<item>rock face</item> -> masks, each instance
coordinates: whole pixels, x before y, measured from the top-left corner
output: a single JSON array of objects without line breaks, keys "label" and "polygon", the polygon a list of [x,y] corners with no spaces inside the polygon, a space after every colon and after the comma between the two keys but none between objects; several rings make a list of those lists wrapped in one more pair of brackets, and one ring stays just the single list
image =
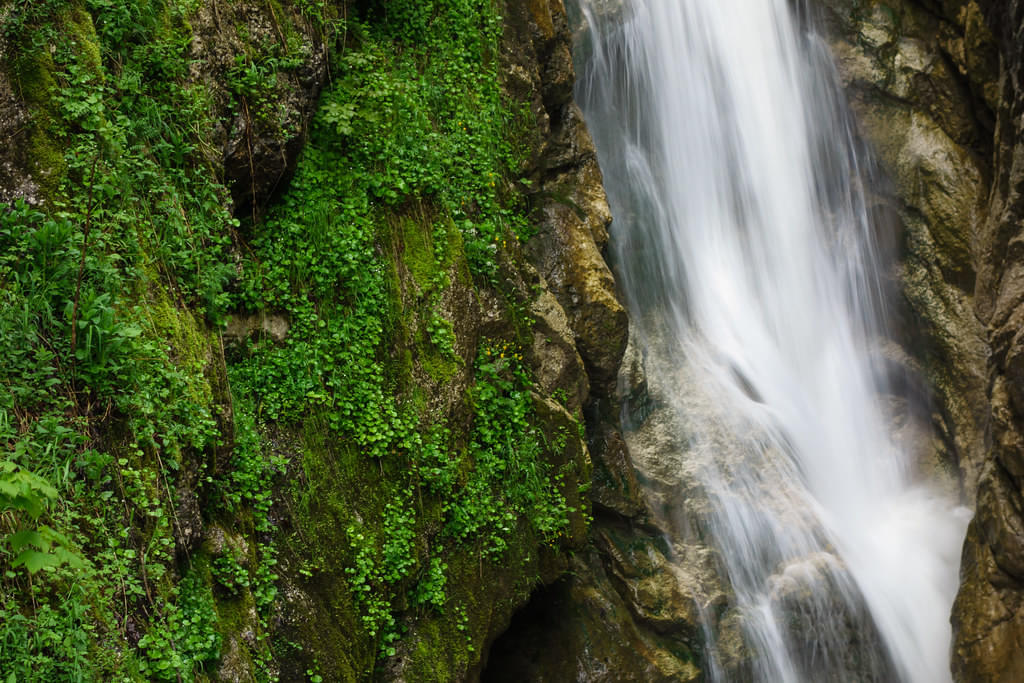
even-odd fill
[{"label": "rock face", "polygon": [[510,77],[508,87],[516,98],[531,100],[535,154],[526,174],[534,189],[532,195],[540,232],[527,246],[528,257],[542,275],[566,313],[594,390],[607,397],[613,389],[627,336],[626,312],[617,298],[611,272],[603,258],[611,216],[593,143],[572,93],[575,80],[567,15],[562,0],[536,0],[525,3],[509,3],[504,11],[511,30],[504,57]]},{"label": "rock face", "polygon": [[[191,48],[194,65],[190,77],[207,88],[222,112],[212,138],[223,153],[223,169],[238,215],[256,215],[291,176],[321,89],[327,77],[327,48],[323,40],[298,7],[288,4],[265,7],[250,3],[213,3],[203,3],[193,22],[194,37]],[[269,70],[259,64],[270,48],[282,53],[282,61],[290,60],[289,69]]]},{"label": "rock face", "polygon": [[[933,420],[949,458],[959,466],[968,497],[973,496],[986,452],[986,365],[989,352],[984,329],[974,312],[980,206],[988,192],[988,151],[991,147],[992,98],[997,66],[990,34],[978,20],[977,6],[969,5],[947,19],[912,2],[852,2],[824,1],[832,51],[856,117],[877,158],[889,192],[877,197],[875,209],[882,225],[901,224],[901,255],[892,276],[902,300],[895,323],[898,341],[907,347],[932,392]],[[880,235],[881,242],[892,242],[892,235]]]},{"label": "rock face", "polygon": [[[0,201],[9,202],[19,197],[34,204],[38,202],[38,188],[29,171],[31,162],[27,157],[29,148],[28,115],[23,101],[16,96],[4,65],[0,63],[0,139],[6,140],[8,148],[0,158]],[[4,39],[0,36],[0,58],[6,53]]]},{"label": "rock face", "polygon": [[[743,680],[750,673],[731,596],[718,579],[720,561],[706,543],[707,502],[684,463],[663,460],[664,452],[683,452],[665,440],[685,431],[660,407],[668,400],[657,382],[649,382],[638,354],[627,354],[628,325],[604,253],[611,219],[593,144],[572,94],[574,81],[569,22],[562,0],[504,0],[501,66],[506,93],[529,106],[517,131],[528,158],[512,191],[526,195],[538,234],[522,248],[503,253],[499,270],[520,308],[514,312],[534,322],[523,353],[536,379],[531,405],[548,443],[570,433],[551,465],[570,468],[568,505],[576,509],[566,540],[540,553],[524,543],[517,566],[486,565],[471,556],[450,569],[465,623],[407,619],[407,638],[375,675],[393,680],[699,681],[704,675],[703,642],[714,637],[724,679]],[[883,225],[902,224],[902,256],[893,267],[893,281],[903,298],[897,313],[899,348],[887,355],[902,373],[932,390],[933,421],[941,435],[938,460],[960,469],[964,497],[978,508],[964,547],[961,590],[954,609],[954,671],[959,682],[1024,680],[1024,173],[1024,0],[818,0],[830,29],[831,45],[858,119],[890,184],[874,203]],[[208,94],[213,129],[201,132],[203,162],[227,189],[235,216],[258,218],[293,172],[317,99],[327,80],[327,38],[310,22],[308,2],[243,2],[193,2],[186,80]],[[365,678],[377,656],[352,606],[344,567],[305,566],[290,510],[278,504],[275,520],[298,548],[280,557],[280,599],[269,626],[307,649],[278,663],[283,680],[297,680],[318,662],[343,679]],[[62,154],[44,124],[56,88],[48,56],[13,65],[4,33],[0,38],[0,140],[0,203],[19,198],[44,207],[64,174]],[[511,333],[511,307],[493,292],[479,292],[452,267],[450,288],[437,305],[452,321],[460,364],[447,384],[423,399],[433,408],[458,414],[467,390],[475,343],[481,336]],[[196,329],[196,365],[209,371],[223,431],[234,430],[222,341],[230,348],[258,336],[280,344],[296,333],[291,319],[273,312],[232,316],[222,339],[190,313],[166,306]],[[248,569],[256,550],[243,530],[203,518],[196,471],[188,471],[177,489],[178,545],[212,560],[232,557]],[[248,592],[220,617],[230,626],[216,680],[253,680],[262,627]],[[297,451],[315,447],[284,431],[260,434],[264,448],[297,464]],[[776,584],[780,609],[799,612],[805,585],[781,571]],[[65,29],[96,35],[82,3],[69,3]],[[584,527],[586,478],[592,457],[594,518],[588,539]],[[805,577],[832,576],[832,556],[808,557]],[[306,473],[293,463],[287,485],[300,488],[329,471]],[[405,298],[415,296],[406,267],[395,257],[396,278]],[[575,437],[576,418],[586,416],[586,441]],[[386,2],[332,3],[336,11]],[[414,366],[411,380],[427,386],[426,370]],[[337,477],[346,495],[362,484]],[[224,446],[211,456],[222,466],[230,454]],[[608,0],[601,12],[621,12],[619,0]],[[0,21],[17,5],[0,2]],[[623,404],[631,410],[625,430],[619,415]],[[535,588],[532,604],[513,618]]]},{"label": "rock face", "polygon": [[954,643],[952,666],[957,681],[1015,681],[1024,677],[1024,394],[1024,333],[1024,253],[1022,249],[1024,158],[1024,3],[967,0],[859,2],[824,1],[838,63],[865,136],[873,143],[894,192],[882,202],[899,215],[905,232],[904,253],[897,272],[909,311],[907,325],[920,324],[924,334],[901,338],[933,388],[936,417],[950,455],[960,464],[966,498],[977,505],[963,551],[960,591],[953,609]]},{"label": "rock face", "polygon": [[[628,333],[625,311],[617,298],[611,273],[603,258],[611,219],[594,146],[571,92],[575,81],[568,20],[562,0],[509,3],[505,12],[514,30],[514,49],[506,53],[513,92],[532,93],[536,154],[527,172],[540,231],[527,247],[527,254],[565,312],[589,378],[589,399],[583,402],[594,474],[589,495],[595,506],[589,548],[573,557],[567,578],[536,592],[529,606],[515,617],[508,632],[494,644],[481,679],[487,681],[703,681],[701,609],[719,610],[726,601],[720,591],[713,597],[697,596],[714,577],[707,548],[696,548],[702,556],[686,555],[695,549],[666,545],[665,531],[649,507],[634,467],[633,440],[620,422],[620,409],[631,390],[621,377]],[[631,387],[637,401],[647,400],[645,387]],[[699,561],[700,579],[683,570]]]},{"label": "rock face", "polygon": [[981,2],[987,24],[994,32],[1000,55],[1000,91],[992,156],[992,187],[978,239],[979,257],[976,311],[980,320],[985,324],[992,353],[988,371],[991,412],[991,450],[981,474],[976,516],[968,532],[961,572],[963,582],[954,610],[955,645],[954,672],[960,681],[1009,681],[1024,678],[1024,402],[1022,364],[1024,357],[1024,241],[1024,201],[1024,129],[1024,2]]},{"label": "rock face", "polygon": [[592,682],[694,682],[704,680],[694,655],[702,639],[692,599],[684,593],[671,565],[666,560],[656,530],[624,525],[613,528],[605,522],[593,545],[575,558],[571,569],[574,575],[538,593],[527,608],[515,616],[508,635],[497,642],[490,653],[489,666],[482,680],[493,683],[588,681]]},{"label": "rock face", "polygon": [[[502,256],[498,276],[506,291],[512,290],[532,319],[532,344],[525,354],[535,378],[534,412],[549,444],[564,434],[572,435],[552,466],[587,477],[592,456],[600,461],[602,472],[616,467],[603,464],[605,451],[616,454],[622,478],[633,475],[621,452],[575,439],[576,418],[592,413],[613,391],[628,332],[626,313],[616,297],[614,280],[602,256],[610,216],[593,145],[571,93],[575,82],[565,10],[561,0],[536,0],[526,3],[507,1],[502,8],[504,31],[501,56],[503,85],[511,100],[529,103],[529,117],[520,133],[528,154],[520,186],[514,189],[526,193],[537,234],[517,253]],[[449,633],[439,620],[408,618],[403,625],[408,629],[395,654],[379,665],[378,678],[385,680],[475,680],[491,676],[485,669],[492,642],[504,631],[535,585],[548,586],[567,571],[586,577],[583,559],[574,557],[567,566],[563,552],[522,547],[509,554],[508,566],[475,560],[447,563],[452,604],[463,605],[468,631]],[[286,599],[281,621],[297,625],[289,631],[309,638],[311,649],[327,653],[337,649],[327,641],[343,639],[350,624],[337,622],[328,602],[329,582],[317,588],[292,569],[284,558]],[[441,304],[453,322],[456,341],[509,334],[510,315],[507,302],[494,292],[471,288],[454,273],[449,273],[452,283]],[[470,375],[464,369],[429,399],[438,413],[457,413],[469,388]],[[259,319],[232,319],[228,329],[243,337],[255,330],[274,336],[276,327],[287,330],[287,323],[270,316]],[[597,549],[583,547],[587,539],[582,517],[576,514],[560,550],[575,549],[588,558],[602,557]],[[578,588],[590,596],[604,593],[600,580],[586,578]],[[580,514],[590,506],[580,491],[573,491],[569,505]],[[615,440],[617,420],[601,422],[609,441]],[[471,368],[474,344],[467,344],[465,368]],[[612,666],[613,675],[632,668],[626,661]],[[567,481],[566,490],[586,488],[584,482]],[[302,667],[282,670],[283,675],[302,676]],[[585,601],[578,609],[589,618],[595,616]],[[470,655],[462,651],[462,638],[469,645]],[[326,579],[342,586],[340,575]]]},{"label": "rock face", "polygon": [[[922,448],[921,465],[958,471],[962,498],[977,509],[964,546],[960,591],[953,611],[954,639],[952,669],[958,682],[1024,680],[1024,292],[1024,44],[1024,2],[987,0],[818,0],[838,69],[864,138],[876,154],[874,210],[880,240],[899,254],[890,267],[895,341],[883,349],[894,380],[923,387],[938,441]],[[659,410],[659,392],[646,381],[638,358],[628,355],[617,395],[609,391],[614,361],[593,351],[594,326],[573,326],[592,381],[591,451],[595,456],[595,523],[590,550],[574,558],[574,576],[542,591],[495,647],[484,679],[489,680],[699,680],[702,663],[694,659],[707,632],[717,638],[727,676],[741,680],[749,675],[728,593],[713,580],[716,560],[701,539],[708,531],[685,521],[704,518],[700,491],[688,484],[686,465],[646,455],[672,451],[661,441],[679,427],[660,424],[669,411]],[[594,155],[588,137],[560,138],[579,116],[568,99],[564,78],[554,78],[534,99],[539,121],[552,121],[552,166],[536,170],[542,190],[573,201],[542,204],[548,222],[530,254],[572,321],[601,297],[588,294],[587,282],[608,281],[592,252],[567,267],[559,255],[588,230],[601,249],[607,209],[594,193],[567,193],[566,177],[557,170],[564,153],[584,161]],[[532,18],[533,44],[550,64],[565,64],[563,48],[552,41],[562,18],[535,1],[520,11]],[[791,599],[805,589],[780,573],[777,598],[783,609],[801,610]],[[624,431],[608,415],[623,401],[633,410],[631,427]],[[679,543],[669,549],[653,540],[672,524]],[[906,424],[907,438],[920,441],[928,425]],[[665,516],[682,489],[685,513]],[[592,323],[615,316],[614,306],[602,306]],[[585,161],[573,181],[596,175]],[[830,567],[831,559],[808,558],[808,567]],[[838,663],[838,671],[854,672],[856,662]],[[907,407],[893,405],[893,413],[907,415]],[[851,625],[864,615],[850,613]],[[640,483],[652,494],[645,501]]]},{"label": "rock face", "polygon": [[[567,572],[570,552],[586,548],[590,455],[580,427],[585,411],[596,416],[587,435],[602,455],[602,505],[630,516],[642,509],[614,410],[608,407],[628,334],[626,316],[602,253],[611,220],[592,143],[572,98],[573,74],[566,15],[561,0],[507,1],[503,9],[502,84],[513,102],[528,102],[530,110],[509,134],[527,158],[521,181],[501,191],[526,195],[538,234],[524,246],[495,247],[494,280],[474,281],[460,236],[445,258],[429,247],[430,229],[418,237],[404,226],[409,213],[426,225],[436,218],[419,195],[381,217],[374,253],[394,290],[396,345],[365,361],[392,366],[400,384],[416,388],[411,403],[446,418],[453,433],[451,459],[461,457],[472,437],[474,363],[484,338],[515,339],[532,384],[526,396],[543,467],[552,471],[565,501],[566,529],[546,543],[514,528],[501,561],[491,561],[479,547],[438,549],[428,570],[441,574],[446,610],[431,610],[410,597],[429,567],[406,577],[385,609],[401,620],[402,640],[381,656],[380,635],[367,626],[352,585],[354,527],[389,506],[384,462],[350,457],[356,450],[311,418],[303,427],[270,420],[250,429],[254,448],[286,469],[261,501],[270,523],[256,532],[249,511],[210,510],[198,460],[208,455],[211,471],[231,470],[239,418],[227,369],[256,345],[281,346],[312,334],[290,312],[238,310],[226,315],[222,329],[190,311],[190,300],[166,297],[169,319],[187,318],[196,349],[189,368],[216,389],[217,429],[225,436],[209,454],[186,453],[174,496],[177,551],[201,557],[204,582],[219,565],[246,576],[276,567],[269,581],[279,598],[258,608],[250,583],[211,588],[224,643],[207,668],[211,680],[254,680],[261,674],[301,681],[318,671],[328,680],[475,680],[487,651],[538,584],[550,584]],[[194,89],[205,112],[195,133],[197,178],[216,187],[217,208],[229,207],[239,222],[224,213],[225,255],[242,271],[240,252],[251,248],[254,236],[234,227],[259,223],[292,177],[327,75],[328,52],[343,44],[342,17],[385,15],[386,2],[203,2],[188,3],[177,28],[184,67],[169,86]],[[0,137],[14,144],[0,146],[0,203],[18,197],[43,207],[68,185],[57,137],[45,116],[57,97],[60,74],[43,50],[36,62],[8,63],[8,47],[0,41]],[[576,571],[619,554],[637,568],[608,571],[644,585],[641,619],[686,640],[665,614],[685,609],[686,601],[662,571],[665,559],[631,547],[624,531],[583,552]],[[69,8],[53,30],[89,29],[81,50],[99,72],[103,57],[89,3],[45,3]],[[422,559],[441,536],[441,504],[416,489],[419,512],[430,520],[418,528],[406,551]],[[425,358],[425,322],[449,322],[450,356],[428,368]],[[653,645],[665,681],[694,674],[693,663],[670,661]],[[430,321],[422,319],[425,279],[445,280]],[[599,596],[611,578],[579,584],[586,595]],[[613,637],[604,642],[624,658],[629,655]],[[270,653],[270,634],[288,647]],[[0,21],[15,4],[0,2]],[[274,557],[259,554],[273,543]]]},{"label": "rock face", "polygon": [[[209,137],[209,146],[203,150],[209,164],[230,189],[237,215],[257,215],[290,177],[327,74],[327,46],[324,38],[294,3],[273,4],[200,2],[192,22],[193,38],[189,46],[190,67],[187,85],[203,87],[216,114],[214,130],[201,132]],[[51,106],[49,99],[55,85],[45,57],[27,65],[7,63],[13,52],[0,35],[0,139],[10,142],[0,152],[0,201],[12,201],[16,196],[39,205],[60,179],[60,151],[49,138],[42,118],[31,113]],[[280,69],[266,67],[267,52],[279,54]],[[0,9],[0,21],[11,11],[10,6]]]}]

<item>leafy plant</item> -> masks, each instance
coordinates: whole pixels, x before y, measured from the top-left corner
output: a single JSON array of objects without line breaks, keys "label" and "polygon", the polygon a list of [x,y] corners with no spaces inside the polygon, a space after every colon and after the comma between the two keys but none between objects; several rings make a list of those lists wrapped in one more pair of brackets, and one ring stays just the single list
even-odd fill
[{"label": "leafy plant", "polygon": [[475,421],[471,444],[473,470],[465,486],[448,505],[448,533],[461,542],[483,536],[484,552],[496,556],[506,549],[509,536],[523,518],[543,540],[552,541],[567,528],[569,509],[560,491],[559,478],[551,475],[542,457],[544,449],[543,438],[537,429],[530,393],[531,381],[522,362],[522,356],[514,345],[506,342],[484,342],[476,362],[477,380],[473,392],[475,407]]},{"label": "leafy plant", "polygon": [[214,661],[220,657],[221,637],[215,629],[217,619],[213,599],[208,587],[193,573],[183,578],[177,589],[178,601],[165,605],[160,616],[162,623],[160,628],[152,629],[140,640],[139,644],[147,658],[142,667],[143,672],[155,680],[175,681],[193,677],[205,662]]},{"label": "leafy plant", "polygon": [[75,568],[82,569],[85,565],[84,560],[71,549],[71,545],[64,535],[45,525],[34,527],[27,522],[35,522],[57,498],[57,490],[46,480],[20,467],[16,463],[6,460],[0,460],[0,513],[6,512],[14,515],[16,529],[5,538],[11,569],[22,567],[33,574],[47,568],[51,569],[66,563]]},{"label": "leafy plant", "polygon": [[215,558],[211,564],[211,574],[216,582],[231,594],[237,596],[242,590],[251,587],[248,571],[241,566],[233,551],[228,551],[219,557]]}]

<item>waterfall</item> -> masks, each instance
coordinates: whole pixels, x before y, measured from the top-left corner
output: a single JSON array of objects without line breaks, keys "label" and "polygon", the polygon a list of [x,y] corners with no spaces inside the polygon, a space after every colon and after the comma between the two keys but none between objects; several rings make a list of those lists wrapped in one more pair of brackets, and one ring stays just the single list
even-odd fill
[{"label": "waterfall", "polygon": [[[674,411],[679,452],[662,456],[692,473],[707,501],[705,525],[731,596],[750,661],[742,677],[760,681],[949,681],[950,609],[956,591],[959,550],[966,524],[964,511],[929,487],[910,448],[896,442],[881,398],[888,393],[878,353],[885,312],[872,224],[862,183],[871,177],[868,158],[859,151],[827,48],[786,0],[576,0],[589,32],[581,39],[577,96],[595,140],[614,217],[612,245],[617,274],[634,322],[634,340],[664,410]],[[716,662],[716,634],[709,631],[706,667],[711,678],[730,678]],[[685,506],[681,489],[672,505]]]}]

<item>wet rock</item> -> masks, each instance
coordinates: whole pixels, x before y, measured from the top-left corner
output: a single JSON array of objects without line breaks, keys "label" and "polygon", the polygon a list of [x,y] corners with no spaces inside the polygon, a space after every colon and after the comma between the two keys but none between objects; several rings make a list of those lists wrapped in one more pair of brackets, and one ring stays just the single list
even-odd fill
[{"label": "wet rock", "polygon": [[[576,430],[577,424],[573,415],[557,402],[533,392],[531,396],[538,424],[543,431],[544,440],[550,450],[547,459],[553,471],[565,476],[569,472],[568,482],[560,487],[568,507],[576,511],[589,510],[589,502],[583,495],[578,482],[590,482],[591,470],[591,457],[586,445]],[[581,515],[573,514],[569,516],[569,527],[562,543],[566,549],[580,549],[585,542],[586,525]],[[549,583],[558,577],[557,573],[545,582]]]},{"label": "wet rock", "polygon": [[258,333],[264,334],[277,343],[283,342],[287,336],[290,325],[288,319],[281,315],[260,313],[251,315],[241,314],[229,315],[226,327],[222,334],[226,343],[231,344],[241,343]]},{"label": "wet rock", "polygon": [[986,158],[991,145],[991,99],[994,70],[992,36],[978,21],[978,6],[973,2],[947,3],[944,11],[938,13],[914,1],[851,3],[841,0],[823,0],[833,53],[862,133],[876,152],[882,172],[889,179],[891,196],[879,201],[894,208],[902,228],[903,254],[893,273],[906,305],[898,340],[920,361],[938,409],[936,426],[946,441],[942,447],[958,461],[968,496],[972,496],[985,455],[987,346],[984,329],[974,312],[974,300],[978,260],[977,228],[982,217],[980,206],[988,191]]},{"label": "wet rock", "polygon": [[704,680],[699,664],[702,645],[699,625],[693,617],[694,605],[668,566],[654,538],[619,528],[615,535],[629,547],[621,551],[605,532],[596,542],[604,549],[594,547],[574,558],[569,578],[536,593],[527,608],[517,615],[508,631],[495,645],[481,680],[489,683],[581,681],[587,683],[694,682]]},{"label": "wet rock", "polygon": [[606,244],[611,217],[593,144],[578,107],[572,100],[572,88],[575,81],[567,16],[561,0],[534,0],[524,5],[510,3],[505,12],[507,24],[506,42],[516,48],[506,50],[502,56],[507,71],[515,75],[506,86],[513,92],[532,96],[532,111],[536,122],[534,154],[524,172],[534,188],[531,194],[538,233],[526,247],[526,255],[544,278],[566,314],[595,393],[609,396],[613,391],[619,362],[625,346],[629,327],[624,309],[616,294],[614,279],[601,253]]},{"label": "wet rock", "polygon": [[996,467],[983,479],[979,494],[977,516],[978,531],[991,552],[993,560],[998,568],[1017,583],[1024,581],[1024,512],[1018,486],[1008,474]]},{"label": "wet rock", "polygon": [[[223,683],[246,683],[256,680],[257,671],[253,659],[253,653],[260,651],[262,626],[252,593],[245,589],[234,593],[218,589],[215,584],[214,594],[217,598],[216,605],[222,638],[220,659],[211,679]],[[250,546],[244,534],[233,533],[230,529],[219,523],[213,523],[206,529],[202,547],[203,552],[212,559],[229,556],[248,572],[254,569]]]},{"label": "wet rock", "polygon": [[[771,609],[779,614],[787,632],[791,658],[805,680],[836,683],[849,681],[886,683],[900,678],[863,599],[851,602],[841,597],[856,591],[852,579],[839,559],[831,553],[819,552],[789,563],[769,579],[771,590]],[[841,650],[823,648],[823,643],[846,643]]]},{"label": "wet rock", "polygon": [[599,454],[594,456],[594,474],[591,492],[591,498],[594,504],[627,518],[639,517],[645,513],[646,507],[643,498],[643,491],[637,479],[629,449],[620,431],[607,421],[601,421],[597,429],[597,435],[590,440],[592,453]]},{"label": "wet rock", "polygon": [[[742,637],[743,621],[731,590],[723,578],[723,560],[713,544],[714,504],[701,475],[711,460],[723,462],[739,456],[736,441],[719,418],[714,405],[685,364],[660,365],[656,355],[644,355],[639,331],[631,340],[620,375],[619,388],[624,413],[633,416],[623,433],[644,498],[643,521],[672,539],[672,546],[660,551],[689,605],[685,621],[699,625],[713,642],[712,653],[726,680],[747,680],[752,655]],[[609,572],[625,583],[623,587],[635,602],[643,592],[635,583],[645,575],[645,562],[638,561],[636,551],[629,551],[611,534],[601,546],[612,561]],[[634,606],[638,619],[644,615],[643,603]],[[661,564],[656,555],[647,553],[655,566]],[[639,401],[643,407],[637,410],[632,402]]]},{"label": "wet rock", "polygon": [[960,461],[968,495],[977,490],[977,511],[964,544],[960,591],[953,609],[954,643],[953,670],[957,681],[1009,681],[1024,678],[1024,550],[1020,539],[1024,533],[1024,351],[1024,252],[1021,232],[1024,221],[1024,47],[1024,4],[1018,0],[959,0],[850,3],[839,0],[823,0],[829,8],[838,59],[867,138],[872,139],[893,182],[908,240],[900,273],[913,317],[928,327],[924,338],[910,345],[912,354],[921,359],[939,407],[939,424]]},{"label": "wet rock", "polygon": [[1009,683],[1024,679],[1024,602],[1019,586],[1008,580],[997,566],[991,550],[980,535],[979,522],[976,518],[969,528],[962,559],[960,591],[954,604],[952,621],[954,632],[952,665],[955,680],[966,682],[981,681],[1001,683]]},{"label": "wet rock", "polygon": [[597,530],[596,545],[604,550],[607,571],[619,585],[619,594],[629,596],[628,604],[635,618],[645,623],[660,634],[680,629],[689,629],[693,635],[699,630],[701,618],[700,611],[692,597],[683,593],[689,582],[686,570],[669,562],[656,540],[634,532],[623,534],[621,528],[610,527]]},{"label": "wet rock", "polygon": [[1024,413],[1021,409],[1021,359],[1024,353],[1020,331],[1024,315],[1024,256],[1020,247],[1024,215],[1024,117],[1024,4],[1018,0],[1002,2],[985,1],[976,3],[994,37],[1000,56],[1000,74],[991,170],[992,188],[976,238],[979,257],[976,308],[979,318],[986,324],[992,353],[988,367],[991,443],[989,457],[980,476],[978,508],[965,544],[960,589],[953,613],[955,654],[954,671],[959,681],[1010,681],[1024,676],[1024,658],[1021,654],[1024,641],[1024,554],[1020,545],[1024,528]]},{"label": "wet rock", "polygon": [[[207,2],[202,4],[191,22],[195,34],[191,45],[192,67],[189,80],[204,84],[219,111],[213,142],[223,155],[215,162],[222,167],[238,216],[256,215],[291,176],[319,95],[327,76],[327,53],[313,26],[289,3],[233,3]],[[290,65],[279,69],[254,66],[269,46],[276,46]],[[259,77],[257,84],[241,77],[254,68]]]},{"label": "wet rock", "polygon": [[530,312],[535,320],[532,351],[537,369],[535,379],[536,385],[543,394],[548,395],[561,391],[564,395],[566,408],[571,412],[579,410],[589,397],[589,382],[574,341],[566,314],[551,292],[545,287],[537,298],[532,302]]},{"label": "wet rock", "polygon": [[[221,644],[220,660],[213,679],[218,683],[248,683],[257,681],[251,660],[248,656],[246,650],[241,647],[237,638],[229,637]],[[251,615],[254,622],[258,623],[258,619],[254,609]]]}]

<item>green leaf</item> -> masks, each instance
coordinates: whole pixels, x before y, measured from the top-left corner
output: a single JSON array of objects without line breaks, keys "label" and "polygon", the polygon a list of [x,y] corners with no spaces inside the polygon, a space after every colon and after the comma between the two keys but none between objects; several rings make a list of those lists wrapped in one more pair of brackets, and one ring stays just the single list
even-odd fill
[{"label": "green leaf", "polygon": [[37,530],[21,530],[9,536],[8,542],[13,553],[20,553],[26,546],[31,545],[41,550],[49,550],[50,544]]},{"label": "green leaf", "polygon": [[34,574],[43,569],[49,567],[56,567],[59,563],[53,555],[35,550],[25,550],[16,556],[10,565],[14,567],[24,566],[30,573]]}]

